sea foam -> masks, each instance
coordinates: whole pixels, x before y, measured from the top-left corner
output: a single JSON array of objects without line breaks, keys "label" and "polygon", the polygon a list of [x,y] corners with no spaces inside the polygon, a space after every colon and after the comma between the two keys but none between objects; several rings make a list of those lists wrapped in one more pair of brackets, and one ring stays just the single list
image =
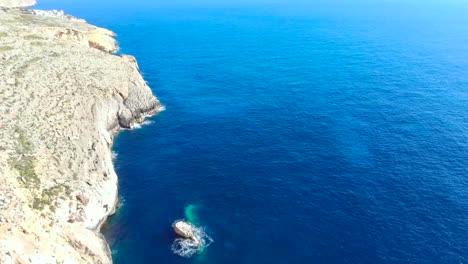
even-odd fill
[{"label": "sea foam", "polygon": [[[170,249],[176,254],[183,257],[189,258],[195,254],[200,253],[212,243],[215,242],[207,233],[203,227],[198,227],[192,224],[190,224],[194,233],[196,239],[195,240],[183,238],[179,238],[175,239]],[[173,225],[177,222],[182,220],[175,220]]]}]

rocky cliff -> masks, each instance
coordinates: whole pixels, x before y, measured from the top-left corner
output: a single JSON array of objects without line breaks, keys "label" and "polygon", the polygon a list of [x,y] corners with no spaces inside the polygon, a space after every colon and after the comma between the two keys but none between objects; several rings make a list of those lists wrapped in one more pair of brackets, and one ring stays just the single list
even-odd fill
[{"label": "rocky cliff", "polygon": [[117,46],[112,32],[89,24],[85,21],[57,11],[37,11],[6,7],[30,5],[33,1],[0,0],[0,38],[0,246],[0,263],[110,263],[111,259],[108,246],[99,231],[100,226],[114,210],[117,202],[117,176],[113,168],[111,148],[114,134],[121,128],[131,128],[135,123],[142,122],[145,116],[159,112],[160,104],[143,79],[134,58],[126,55],[114,56]]}]

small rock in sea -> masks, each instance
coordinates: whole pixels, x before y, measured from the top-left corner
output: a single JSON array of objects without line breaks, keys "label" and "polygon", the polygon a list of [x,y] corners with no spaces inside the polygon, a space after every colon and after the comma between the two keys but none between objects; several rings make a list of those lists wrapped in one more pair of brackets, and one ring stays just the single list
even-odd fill
[{"label": "small rock in sea", "polygon": [[174,224],[174,230],[176,233],[177,234],[182,237],[187,238],[194,240],[196,240],[192,227],[190,224],[184,221],[179,221]]}]

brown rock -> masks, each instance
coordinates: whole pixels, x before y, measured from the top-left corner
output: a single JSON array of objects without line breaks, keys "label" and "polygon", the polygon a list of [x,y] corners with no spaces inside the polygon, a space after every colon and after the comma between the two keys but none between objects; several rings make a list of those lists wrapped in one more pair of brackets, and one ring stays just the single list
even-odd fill
[{"label": "brown rock", "polygon": [[86,206],[86,204],[87,206],[89,202],[89,198],[81,194],[80,194],[76,196],[77,200],[82,204]]}]

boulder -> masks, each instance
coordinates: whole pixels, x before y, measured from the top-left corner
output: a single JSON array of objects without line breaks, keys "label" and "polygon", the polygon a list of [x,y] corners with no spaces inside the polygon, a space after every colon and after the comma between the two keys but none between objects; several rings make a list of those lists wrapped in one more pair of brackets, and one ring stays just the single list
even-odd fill
[{"label": "boulder", "polygon": [[177,234],[182,237],[187,238],[194,240],[196,239],[192,228],[192,225],[187,222],[183,221],[177,221],[174,225],[174,230],[176,233]]}]

